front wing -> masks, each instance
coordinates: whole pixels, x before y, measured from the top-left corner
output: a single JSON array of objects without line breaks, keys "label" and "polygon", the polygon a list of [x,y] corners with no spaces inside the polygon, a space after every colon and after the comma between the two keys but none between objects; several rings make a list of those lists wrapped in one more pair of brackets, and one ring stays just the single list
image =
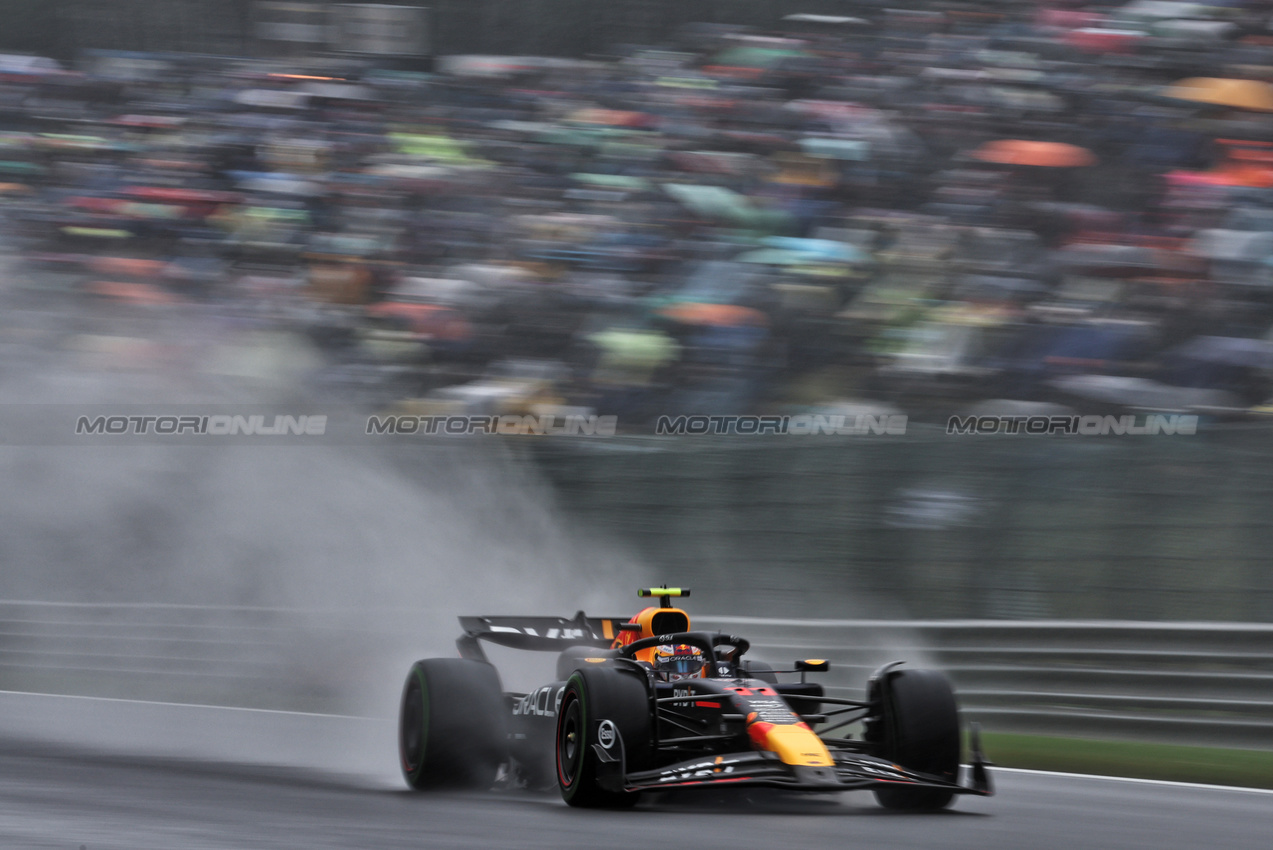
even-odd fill
[{"label": "front wing", "polygon": [[825,768],[784,764],[774,753],[754,751],[699,757],[655,769],[625,774],[623,767],[624,760],[621,748],[617,756],[593,745],[599,759],[597,782],[606,790],[634,792],[646,790],[717,786],[765,786],[811,791],[843,791],[891,785],[942,788],[956,793],[989,796],[994,794],[985,759],[975,750],[972,763],[967,768],[968,784],[952,782],[940,777],[910,770],[882,759],[855,752],[833,751],[834,765]]}]

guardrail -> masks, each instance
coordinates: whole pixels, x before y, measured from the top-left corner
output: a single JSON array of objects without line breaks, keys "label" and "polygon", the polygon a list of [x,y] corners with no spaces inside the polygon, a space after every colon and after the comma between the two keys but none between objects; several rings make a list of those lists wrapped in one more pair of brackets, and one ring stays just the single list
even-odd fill
[{"label": "guardrail", "polygon": [[[820,677],[837,696],[862,696],[868,674],[882,663],[898,660],[945,671],[954,682],[966,719],[980,721],[986,730],[1080,736],[1134,738],[1252,747],[1273,747],[1273,625],[1123,622],[779,620],[698,616],[695,625],[746,635],[753,645],[752,656],[782,666],[799,657],[825,657],[832,669]],[[0,600],[0,689],[347,713],[366,708],[350,699],[370,689],[392,690],[398,683],[377,681],[405,649],[428,653],[401,614],[238,607],[48,603]]]},{"label": "guardrail", "polygon": [[757,619],[699,617],[700,624],[748,635],[759,657],[785,663],[803,656],[826,657],[833,667],[825,683],[838,694],[862,696],[868,674],[882,663],[899,659],[944,670],[954,683],[965,718],[980,721],[986,730],[1078,736],[1132,738],[1251,747],[1273,747],[1273,625],[1254,624],[1045,621],[781,621]]},{"label": "guardrail", "polygon": [[57,603],[0,600],[0,690],[26,691],[295,710],[340,712],[348,709],[346,695],[353,687],[367,687],[367,660],[390,635],[385,629],[369,628],[350,612],[250,607],[131,604]]}]

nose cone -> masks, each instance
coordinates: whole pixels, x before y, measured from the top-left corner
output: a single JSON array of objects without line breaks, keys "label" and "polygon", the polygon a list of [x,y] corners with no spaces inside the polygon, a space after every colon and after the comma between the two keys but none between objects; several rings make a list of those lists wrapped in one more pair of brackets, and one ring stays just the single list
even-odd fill
[{"label": "nose cone", "polygon": [[758,748],[776,753],[784,763],[793,766],[816,767],[830,767],[834,763],[825,745],[804,723],[778,725],[762,721],[755,721],[748,728],[749,737]]}]

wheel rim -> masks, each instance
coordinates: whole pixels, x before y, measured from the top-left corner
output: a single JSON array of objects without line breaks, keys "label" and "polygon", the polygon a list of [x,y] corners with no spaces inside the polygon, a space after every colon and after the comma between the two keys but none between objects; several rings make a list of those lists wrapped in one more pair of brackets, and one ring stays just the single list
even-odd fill
[{"label": "wheel rim", "polygon": [[567,704],[563,707],[557,745],[557,761],[559,778],[564,788],[571,786],[577,777],[578,767],[582,759],[583,745],[583,719],[580,703],[574,694],[567,694]]}]

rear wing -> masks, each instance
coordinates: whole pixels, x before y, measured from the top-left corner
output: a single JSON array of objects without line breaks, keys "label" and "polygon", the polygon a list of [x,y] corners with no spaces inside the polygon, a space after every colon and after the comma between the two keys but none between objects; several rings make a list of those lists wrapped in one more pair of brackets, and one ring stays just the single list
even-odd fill
[{"label": "rear wing", "polygon": [[572,618],[529,616],[459,617],[463,632],[457,643],[461,656],[475,660],[488,661],[480,645],[480,640],[511,648],[535,651],[561,651],[572,646],[589,646],[601,649],[608,648],[628,618],[618,617],[590,617],[581,610]]}]

